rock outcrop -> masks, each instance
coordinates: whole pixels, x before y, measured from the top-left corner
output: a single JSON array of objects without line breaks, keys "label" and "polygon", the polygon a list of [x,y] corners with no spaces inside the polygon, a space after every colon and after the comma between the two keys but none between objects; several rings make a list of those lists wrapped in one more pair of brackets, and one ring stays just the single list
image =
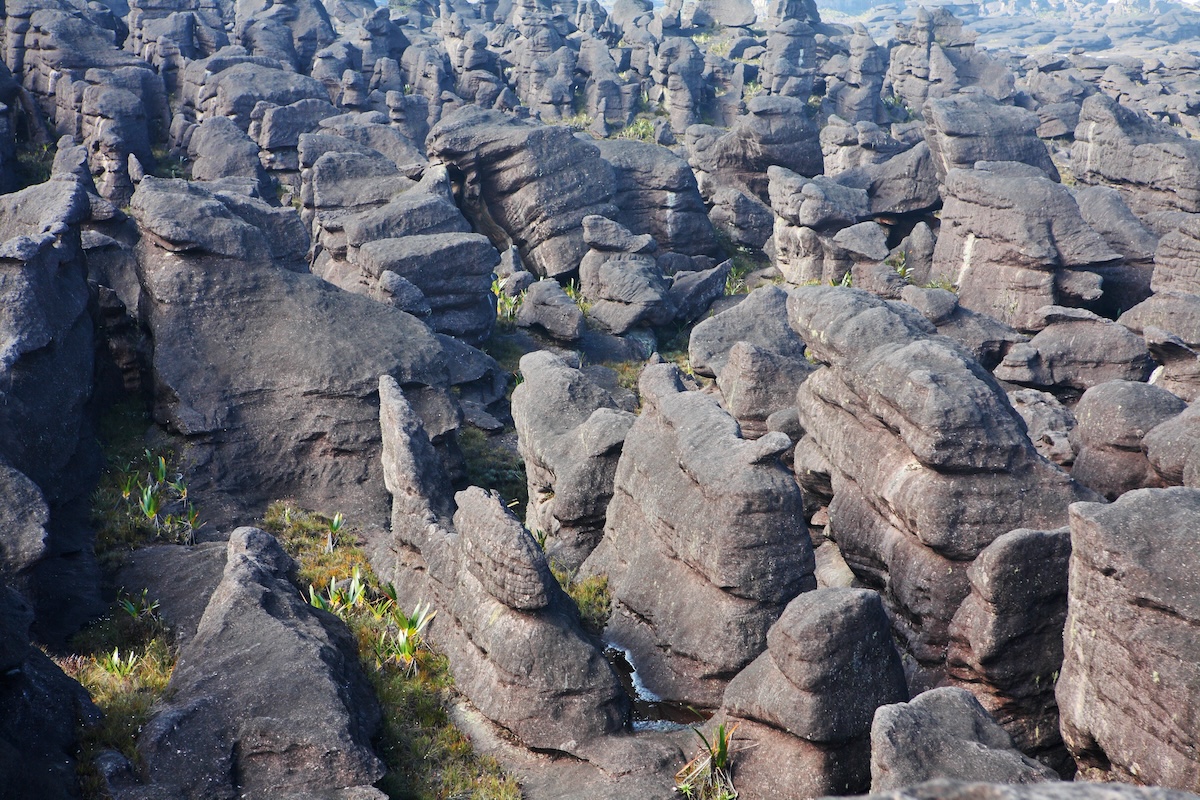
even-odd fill
[{"label": "rock outcrop", "polygon": [[[718,706],[727,682],[765,649],[768,630],[796,594],[814,588],[812,550],[805,530],[800,492],[777,458],[792,442],[783,434],[769,434],[753,442],[740,438],[737,423],[710,397],[683,389],[674,365],[649,365],[638,382],[644,409],[625,436],[603,540],[582,567],[582,573],[607,575],[614,609],[605,635],[627,650],[643,684],[660,697],[711,707]],[[705,513],[697,516],[689,510],[703,506]]]},{"label": "rock outcrop", "polygon": [[1057,687],[1064,739],[1083,776],[1194,791],[1200,786],[1200,762],[1195,751],[1192,725],[1198,701],[1200,650],[1197,570],[1197,532],[1200,528],[1200,490],[1184,488],[1134,490],[1110,505],[1080,503],[1071,507],[1072,552],[1063,668]]}]

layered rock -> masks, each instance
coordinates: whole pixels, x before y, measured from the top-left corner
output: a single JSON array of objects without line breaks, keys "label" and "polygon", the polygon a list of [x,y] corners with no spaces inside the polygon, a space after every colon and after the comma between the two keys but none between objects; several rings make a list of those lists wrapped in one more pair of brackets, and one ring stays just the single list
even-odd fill
[{"label": "layered rock", "polygon": [[0,455],[11,494],[6,493],[7,514],[22,520],[7,538],[5,560],[21,578],[38,613],[37,632],[52,641],[76,628],[97,607],[99,575],[92,553],[92,534],[86,524],[86,499],[96,466],[88,405],[92,395],[95,341],[80,228],[90,214],[90,200],[83,184],[73,176],[64,176],[0,198],[0,384]]},{"label": "layered rock", "polygon": [[1058,181],[1059,176],[1046,147],[1036,135],[1037,117],[1031,112],[1015,106],[1003,105],[982,93],[969,93],[928,100],[924,110],[926,123],[925,136],[939,176],[943,177],[952,169],[972,169],[976,162],[1020,162],[1040,169],[1050,180]]},{"label": "layered rock", "polygon": [[601,140],[597,144],[604,159],[612,165],[616,175],[616,187],[613,201],[619,210],[614,219],[635,234],[651,234],[663,250],[690,255],[715,255],[718,251],[714,232],[698,190],[695,175],[685,161],[664,147],[639,141],[638,140]]},{"label": "layered rock", "polygon": [[744,749],[738,754],[738,789],[758,797],[800,798],[861,791],[870,784],[870,731],[877,708],[909,698],[900,659],[891,640],[888,619],[878,595],[870,590],[821,588],[795,598],[768,633],[768,649],[737,676],[725,691],[720,716],[738,723],[738,737]]},{"label": "layered rock", "polygon": [[[1002,535],[985,548],[968,569],[970,592],[951,621],[947,663],[949,675],[970,692],[1012,739],[1017,749],[1065,772],[1069,763],[1062,745],[1054,687],[1062,662],[1062,636],[1067,610],[1067,582],[1070,541],[1069,531],[1064,528],[1051,531],[1020,529]],[[927,775],[906,776],[907,781],[938,777],[999,780],[983,774]]]},{"label": "layered rock", "polygon": [[1005,161],[970,170],[951,170],[945,177],[946,199],[934,255],[932,278],[957,285],[960,304],[1020,328],[1029,328],[1035,311],[1045,305],[1079,305],[1102,296],[1101,278],[1093,270],[1113,265],[1121,259],[1082,218],[1069,190],[1027,166]]},{"label": "layered rock", "polygon": [[146,178],[134,198],[132,212],[144,234],[137,248],[142,310],[154,340],[155,419],[187,442],[193,457],[187,467],[194,491],[207,496],[206,509],[228,503],[244,508],[285,496],[312,507],[337,507],[366,526],[383,520],[388,504],[378,464],[376,386],[379,374],[394,375],[413,395],[436,437],[457,428],[459,411],[448,392],[450,347],[410,315],[368,298],[339,290],[314,276],[280,267],[273,256],[285,245],[245,220],[238,206],[193,184]]},{"label": "layered rock", "polygon": [[569,752],[584,758],[596,752],[602,738],[625,728],[629,702],[595,641],[581,630],[577,611],[552,577],[545,556],[528,531],[506,510],[499,498],[475,486],[453,496],[421,422],[395,380],[385,375],[379,380],[384,475],[394,499],[391,538],[379,542],[371,558],[378,572],[400,588],[402,602],[409,605],[423,599],[443,613],[431,634],[449,658],[458,689],[486,716],[512,732],[529,747]]},{"label": "layered rock", "polygon": [[584,297],[591,303],[590,316],[602,329],[620,335],[638,327],[652,327],[665,325],[675,317],[676,309],[670,294],[670,289],[653,254],[657,249],[657,243],[647,234],[634,236],[628,229],[604,217],[592,215],[584,218],[583,225],[584,240],[590,248],[579,264],[580,287]]},{"label": "layered rock", "polygon": [[975,33],[967,28],[948,9],[940,8],[931,11],[919,7],[912,25],[897,25],[897,46],[893,48],[883,86],[885,96],[889,95],[911,113],[920,114],[928,99],[948,96],[967,86],[976,86],[996,100],[1005,100],[1012,96],[1014,88],[1013,74],[1003,64],[974,47]]},{"label": "layered rock", "polygon": [[1144,436],[1154,428],[1183,411],[1187,403],[1164,389],[1135,381],[1110,381],[1088,388],[1074,409],[1079,424],[1072,433],[1079,447],[1072,474],[1076,480],[1112,500],[1132,489],[1165,486],[1147,459],[1142,447]]},{"label": "layered rock", "polygon": [[567,365],[562,359],[544,350],[523,356],[520,367],[524,380],[513,392],[512,413],[518,436],[518,445],[526,467],[530,502],[527,514],[527,524],[548,534],[546,549],[549,558],[567,569],[576,569],[602,539],[617,464],[626,435],[635,417],[620,408],[610,393],[579,370]]},{"label": "layered rock", "polygon": [[533,126],[497,112],[466,108],[447,117],[434,128],[429,139],[430,154],[454,165],[464,176],[464,211],[478,229],[491,237],[517,246],[525,263],[536,273],[551,277],[574,272],[586,251],[582,228],[583,218],[593,213],[612,218],[618,212],[613,202],[617,184],[613,169],[601,156],[597,147],[575,138],[567,128]]},{"label": "layered rock", "polygon": [[773,238],[775,265],[789,283],[797,285],[813,282],[837,284],[857,265],[876,264],[888,256],[887,235],[883,227],[870,220],[870,201],[865,189],[847,187],[821,175],[811,180],[779,167],[770,167],[768,171],[771,205],[775,215]]},{"label": "layered rock", "polygon": [[[718,706],[726,683],[764,650],[768,630],[794,596],[814,587],[812,551],[805,531],[800,492],[777,457],[792,444],[784,434],[769,434],[751,443],[740,438],[737,423],[709,396],[684,390],[674,365],[654,365],[644,369],[639,385],[644,410],[629,430],[617,469],[613,498],[609,505],[604,539],[581,568],[585,574],[607,574],[614,610],[605,635],[627,650],[644,686],[661,697],[712,707]],[[702,504],[705,514],[691,513]]]},{"label": "layered rock", "polygon": [[1200,528],[1200,489],[1135,489],[1108,506],[1084,502],[1071,507],[1072,552],[1063,668],[1057,690],[1064,739],[1083,777],[1155,785],[1192,791],[1200,787],[1200,761],[1193,746],[1200,659],[1197,552],[1197,532]]},{"label": "layered rock", "polygon": [[769,419],[774,414],[794,407],[796,390],[816,367],[801,357],[783,355],[745,341],[738,341],[729,351],[727,360],[716,379],[726,408],[737,421],[745,438],[754,440],[767,432]]},{"label": "layered rock", "polygon": [[797,395],[800,422],[830,466],[833,492],[828,531],[860,581],[883,592],[914,688],[931,686],[944,675],[950,622],[970,590],[968,569],[977,556],[1002,534],[1021,526],[1052,527],[1061,522],[1067,502],[1085,495],[1066,475],[1037,454],[1022,422],[993,378],[965,350],[938,336],[929,322],[906,304],[881,300],[862,291],[824,287],[802,287],[792,290],[788,315],[821,367],[803,383]]},{"label": "layered rock", "polygon": [[1037,311],[1027,324],[1035,334],[1027,343],[1017,343],[1010,348],[994,371],[997,378],[1030,387],[1045,389],[1059,388],[1080,391],[1110,380],[1143,381],[1149,377],[1153,366],[1145,340],[1118,323],[1114,323],[1082,309],[1045,306]]},{"label": "layered rock", "polygon": [[1124,107],[1100,92],[1089,97],[1083,102],[1072,151],[1071,170],[1081,183],[1106,184],[1121,190],[1134,213],[1143,214],[1158,211],[1200,212],[1200,143],[1187,139],[1156,123],[1135,109]]},{"label": "layered rock", "polygon": [[697,324],[693,329],[689,341],[689,364],[697,373],[709,377],[716,377],[722,373],[728,363],[732,348],[741,341],[796,362],[805,360],[805,343],[788,323],[787,291],[775,286],[763,286],[753,291],[738,304]]}]

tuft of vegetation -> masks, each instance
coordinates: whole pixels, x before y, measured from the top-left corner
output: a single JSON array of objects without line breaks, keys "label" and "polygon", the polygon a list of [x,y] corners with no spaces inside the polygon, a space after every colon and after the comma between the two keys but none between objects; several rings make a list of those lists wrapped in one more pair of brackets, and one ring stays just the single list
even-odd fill
[{"label": "tuft of vegetation", "polygon": [[552,566],[551,570],[555,578],[566,593],[575,603],[579,611],[582,626],[585,631],[597,636],[601,636],[611,614],[611,594],[606,575],[595,575],[580,579],[574,570],[568,571]]},{"label": "tuft of vegetation", "polygon": [[77,768],[82,796],[89,799],[106,797],[105,782],[95,763],[96,757],[105,750],[117,750],[137,767],[140,758],[136,748],[137,737],[150,718],[154,704],[163,696],[176,663],[177,653],[171,634],[157,613],[158,603],[149,599],[144,589],[139,596],[122,593],[107,614],[78,633],[70,642],[71,654],[53,658],[63,671],[84,686],[104,716],[98,725],[82,728]]},{"label": "tuft of vegetation", "polygon": [[528,486],[524,463],[520,456],[506,447],[491,441],[487,434],[471,426],[464,426],[459,432],[459,445],[466,463],[466,477],[469,484],[482,487],[497,492],[503,499],[506,505],[521,517],[528,502]]},{"label": "tuft of vegetation", "polygon": [[572,279],[563,287],[565,292],[568,296],[580,309],[585,316],[589,314],[591,309],[591,302],[587,300],[583,293],[580,285],[577,280]]},{"label": "tuft of vegetation", "polygon": [[511,296],[503,291],[508,278],[497,278],[492,281],[491,291],[497,297],[497,320],[500,327],[506,330],[512,330],[515,326],[519,310],[525,299],[527,292],[523,291],[517,296]]},{"label": "tuft of vegetation", "polygon": [[655,140],[655,129],[652,119],[640,116],[631,123],[615,136],[619,139],[627,139],[653,143]]},{"label": "tuft of vegetation", "polygon": [[26,188],[44,183],[50,179],[57,148],[55,143],[34,144],[28,141],[18,143],[14,168],[18,189]]},{"label": "tuft of vegetation", "polygon": [[583,110],[569,117],[565,117],[560,120],[559,124],[573,129],[577,131],[585,131],[589,129],[593,122],[593,118]]},{"label": "tuft of vegetation", "polygon": [[150,173],[156,177],[163,178],[177,178],[190,179],[190,168],[182,156],[173,155],[165,146],[152,148],[153,165],[149,169]]},{"label": "tuft of vegetation", "polygon": [[952,292],[957,293],[957,287],[949,279],[941,278],[925,284],[922,288],[931,289],[943,289]]},{"label": "tuft of vegetation", "polygon": [[764,88],[761,82],[757,80],[753,80],[745,83],[743,87],[743,99],[747,101],[755,97],[763,92]]},{"label": "tuft of vegetation", "polygon": [[676,790],[685,797],[700,800],[737,800],[739,794],[733,784],[732,775],[733,738],[739,723],[729,726],[721,722],[708,738],[697,728],[692,728],[703,744],[700,753],[681,769],[675,776]]},{"label": "tuft of vegetation", "polygon": [[746,280],[751,273],[770,266],[770,260],[762,251],[735,244],[726,234],[718,232],[717,239],[719,245],[731,263],[731,269],[726,281],[725,294],[730,295],[745,294],[752,290]]},{"label": "tuft of vegetation", "polygon": [[327,548],[329,525],[335,517],[300,510],[279,502],[270,505],[262,523],[297,561],[300,583],[309,587],[307,600],[342,617],[356,638],[362,662],[385,712],[382,728],[374,743],[389,772],[376,786],[395,800],[449,800],[455,798],[478,800],[520,800],[521,794],[515,779],[505,775],[495,760],[475,753],[468,738],[453,725],[448,710],[455,694],[447,659],[425,643],[425,631],[437,612],[422,602],[409,613],[401,609],[393,586],[381,584],[371,569],[365,553],[347,532],[331,552]]}]

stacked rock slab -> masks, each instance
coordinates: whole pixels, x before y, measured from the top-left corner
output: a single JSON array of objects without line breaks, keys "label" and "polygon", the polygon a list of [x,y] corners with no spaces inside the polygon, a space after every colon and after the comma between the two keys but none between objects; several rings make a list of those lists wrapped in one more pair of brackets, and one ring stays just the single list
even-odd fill
[{"label": "stacked rock slab", "polygon": [[1200,712],[1200,527],[1200,490],[1188,488],[1134,490],[1110,505],[1080,503],[1070,507],[1072,549],[1063,670],[1057,688],[1064,739],[1084,778],[1155,785],[1195,792],[1200,788],[1200,760],[1195,747],[1195,722]]},{"label": "stacked rock slab", "polygon": [[939,176],[944,176],[950,169],[970,169],[979,161],[995,162],[1004,161],[1021,162],[1035,167],[1055,182],[1060,178],[1045,145],[1036,135],[1037,117],[1031,112],[1015,106],[1004,105],[981,93],[970,93],[929,100],[923,113],[926,121],[925,136]]},{"label": "stacked rock slab", "polygon": [[[1064,528],[1052,531],[1018,529],[1002,535],[984,549],[967,570],[971,590],[951,621],[947,666],[950,677],[969,689],[1012,738],[1018,749],[1058,769],[1070,770],[1069,760],[1062,745],[1054,687],[1062,662],[1062,634],[1067,608],[1067,580],[1070,545],[1069,531]],[[964,776],[979,779],[985,775]]]},{"label": "stacked rock slab", "polygon": [[357,659],[356,645],[346,626],[329,613],[314,609],[294,590],[295,564],[271,535],[256,528],[241,528],[231,533],[225,571],[201,617],[197,630],[184,647],[168,687],[169,696],[138,738],[147,782],[163,793],[219,799],[276,797],[282,791],[328,795],[353,786],[357,796],[374,800],[382,795],[369,788],[385,771],[369,745],[381,719],[379,704]]},{"label": "stacked rock slab", "polygon": [[98,605],[99,574],[92,554],[92,535],[85,521],[86,497],[95,467],[88,408],[92,393],[95,342],[79,225],[89,216],[90,203],[83,182],[64,174],[45,183],[0,197],[0,458],[11,492],[4,492],[7,514],[20,523],[9,529],[0,563],[16,574],[38,612],[37,632],[50,640],[80,624]]},{"label": "stacked rock slab", "polygon": [[893,644],[887,617],[878,593],[860,589],[823,588],[802,594],[791,602],[768,633],[768,649],[731,681],[724,695],[720,716],[738,722],[738,789],[749,796],[795,799],[862,792],[870,785],[870,730],[877,707],[909,699],[900,659]]},{"label": "stacked rock slab", "polygon": [[830,287],[804,287],[791,290],[788,316],[822,367],[812,374],[796,393],[800,422],[832,468],[833,493],[827,530],[860,580],[883,593],[909,673],[910,686],[919,691],[944,678],[950,621],[970,590],[968,568],[979,553],[1001,535],[1018,527],[1052,527],[1062,523],[1066,504],[1082,494],[1067,475],[1038,455],[1021,420],[994,379],[960,346],[935,334],[934,327],[907,304],[884,301],[863,291]]},{"label": "stacked rock slab", "polygon": [[1045,305],[1078,305],[1101,297],[1101,278],[1090,270],[1119,264],[1121,258],[1083,219],[1067,188],[1051,180],[1034,167],[1014,162],[999,162],[979,165],[973,170],[951,169],[945,176],[945,204],[934,254],[932,279],[948,281],[958,287],[959,301],[965,307],[990,315],[1019,329],[1029,327],[1035,311]]},{"label": "stacked rock slab", "polygon": [[549,278],[575,271],[587,250],[582,231],[583,218],[594,213],[614,219],[617,209],[612,200],[617,188],[613,168],[601,158],[599,148],[576,138],[568,128],[534,126],[509,115],[468,107],[447,116],[429,133],[429,155],[451,164],[464,176],[463,209],[476,228],[496,242],[515,243],[530,270]]},{"label": "stacked rock slab", "polygon": [[1095,93],[1083,102],[1072,151],[1072,171],[1081,183],[1112,185],[1121,191],[1133,212],[1144,215],[1156,211],[1182,211],[1194,213],[1200,210],[1200,143],[1180,136],[1134,109],[1119,104],[1102,93]]},{"label": "stacked rock slab", "polygon": [[959,781],[947,779],[935,779],[909,787],[866,795],[871,800],[1193,800],[1195,794],[1156,787],[1137,787],[1111,783],[1055,782],[1051,781],[1032,784],[1005,784]]},{"label": "stacked rock slab", "polygon": [[449,658],[458,689],[488,718],[511,731],[527,746],[588,757],[602,738],[625,728],[629,702],[596,642],[582,631],[576,609],[552,576],[545,556],[528,531],[506,510],[498,497],[474,486],[451,497],[448,482],[420,421],[394,379],[385,375],[379,380],[384,476],[394,500],[391,538],[378,544],[371,558],[378,572],[397,586],[406,609],[422,599],[440,612],[431,634]]},{"label": "stacked rock slab", "polygon": [[635,417],[619,408],[609,392],[547,350],[524,355],[519,368],[525,380],[513,391],[512,412],[518,435],[518,445],[526,466],[530,502],[526,522],[548,534],[547,553],[552,560],[567,569],[576,569],[602,539],[607,507],[612,496],[614,475],[624,439]]},{"label": "stacked rock slab", "polygon": [[815,588],[813,554],[804,521],[800,491],[777,457],[792,445],[786,434],[770,433],[753,442],[740,438],[737,422],[710,396],[684,390],[676,367],[662,364],[647,367],[638,382],[644,410],[627,433],[608,510],[604,539],[581,568],[581,573],[608,575],[614,610],[605,635],[628,651],[645,687],[661,697],[709,707],[717,707],[728,681],[766,648],[768,630],[796,594]]},{"label": "stacked rock slab", "polygon": [[1187,406],[1184,401],[1162,388],[1135,381],[1110,381],[1092,387],[1085,391],[1074,411],[1079,423],[1072,435],[1079,447],[1072,474],[1075,480],[1113,500],[1125,492],[1140,488],[1154,488],[1166,486],[1147,459],[1142,447],[1144,435],[1162,423],[1180,414]]}]

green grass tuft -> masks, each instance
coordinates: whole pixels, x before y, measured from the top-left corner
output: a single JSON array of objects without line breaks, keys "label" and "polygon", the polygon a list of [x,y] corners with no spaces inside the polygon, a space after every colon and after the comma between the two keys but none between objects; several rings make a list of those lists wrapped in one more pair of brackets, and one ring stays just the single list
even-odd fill
[{"label": "green grass tuft", "polygon": [[459,432],[459,444],[466,463],[466,477],[469,484],[498,492],[506,505],[520,517],[528,503],[528,488],[524,462],[518,454],[491,439],[487,434],[471,426],[464,426]]}]

